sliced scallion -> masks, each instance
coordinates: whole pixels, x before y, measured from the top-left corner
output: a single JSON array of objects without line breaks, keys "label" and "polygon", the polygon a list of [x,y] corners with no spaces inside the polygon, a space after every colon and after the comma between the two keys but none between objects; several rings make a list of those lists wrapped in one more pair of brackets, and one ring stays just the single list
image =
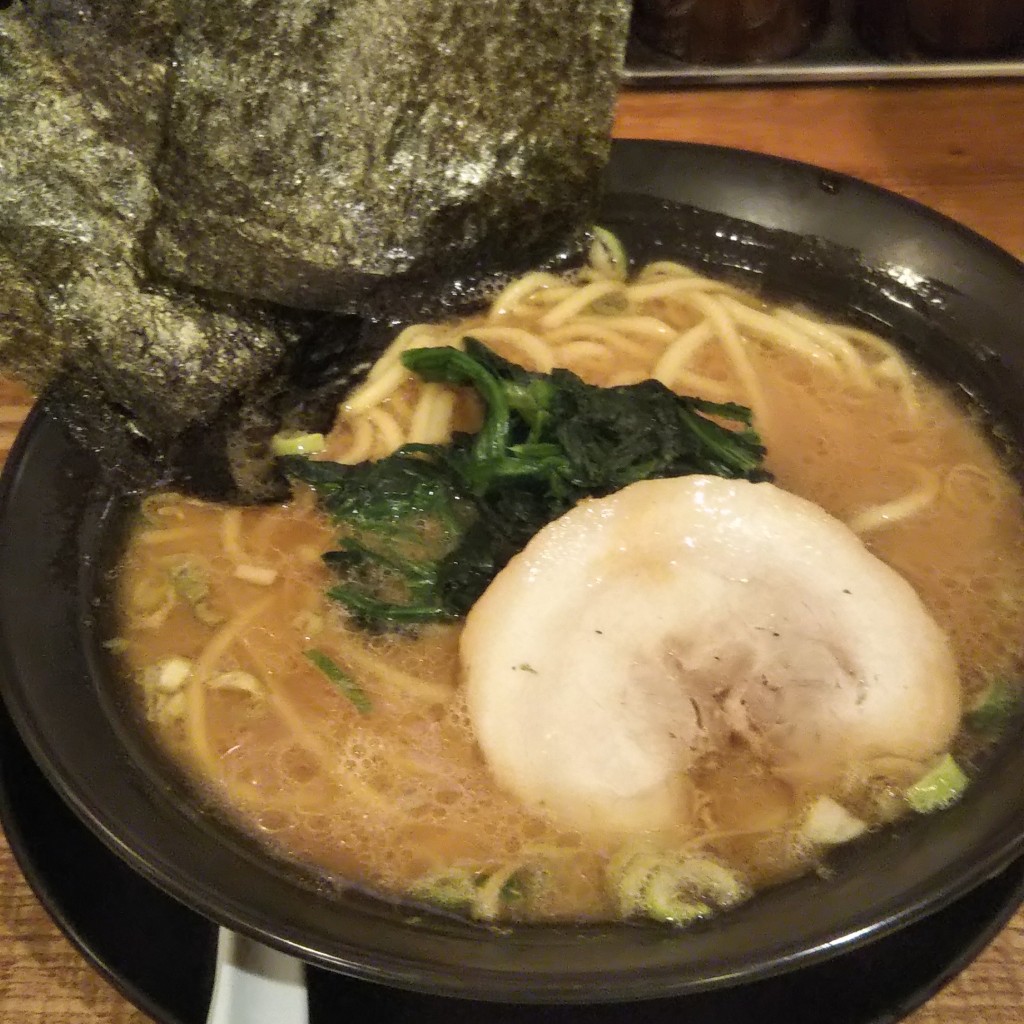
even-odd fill
[{"label": "sliced scallion", "polygon": [[1000,678],[992,681],[966,714],[966,721],[969,727],[983,733],[999,733],[1022,708],[1022,702],[1019,688]]},{"label": "sliced scallion", "polygon": [[850,813],[846,808],[828,796],[820,796],[809,807],[804,817],[800,831],[802,836],[810,842],[820,845],[836,845],[848,842],[866,832],[868,827],[864,821]]},{"label": "sliced scallion", "polygon": [[368,714],[372,709],[372,703],[369,697],[359,684],[338,666],[336,662],[323,652],[317,649],[309,649],[304,652],[305,657],[332,683],[345,695],[361,714]]},{"label": "sliced scallion", "polygon": [[955,802],[961,797],[967,786],[969,779],[950,754],[947,753],[928,771],[916,782],[905,791],[904,796],[910,806],[919,813],[930,813],[948,806]]},{"label": "sliced scallion", "polygon": [[276,456],[317,454],[325,450],[326,446],[324,435],[320,433],[282,433],[274,436],[271,440],[271,452]]}]

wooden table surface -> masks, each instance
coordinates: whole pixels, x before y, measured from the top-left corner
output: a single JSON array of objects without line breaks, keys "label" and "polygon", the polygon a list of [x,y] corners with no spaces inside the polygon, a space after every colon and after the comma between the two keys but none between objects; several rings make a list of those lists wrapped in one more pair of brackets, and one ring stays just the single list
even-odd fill
[{"label": "wooden table surface", "polygon": [[[957,85],[944,84],[715,90],[693,90],[675,93],[629,92],[621,97],[615,133],[622,137],[671,139],[721,144],[799,159],[857,176],[920,201],[968,225],[1020,257],[1024,257],[1024,83],[979,82]],[[0,1024],[135,1024],[148,1020],[100,978],[55,928],[23,880],[5,844],[0,839]],[[908,1019],[914,1024],[1020,1024],[1024,1019],[1024,916],[1022,912],[969,969]],[[27,393],[0,378],[0,461],[29,400]]]}]

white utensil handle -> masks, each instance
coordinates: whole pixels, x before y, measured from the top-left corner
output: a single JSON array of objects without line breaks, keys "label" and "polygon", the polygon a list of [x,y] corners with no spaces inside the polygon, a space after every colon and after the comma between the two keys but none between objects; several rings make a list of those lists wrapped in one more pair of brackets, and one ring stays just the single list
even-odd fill
[{"label": "white utensil handle", "polygon": [[301,961],[265,946],[225,928],[219,928],[216,968],[207,1024],[310,1024],[304,966]]}]

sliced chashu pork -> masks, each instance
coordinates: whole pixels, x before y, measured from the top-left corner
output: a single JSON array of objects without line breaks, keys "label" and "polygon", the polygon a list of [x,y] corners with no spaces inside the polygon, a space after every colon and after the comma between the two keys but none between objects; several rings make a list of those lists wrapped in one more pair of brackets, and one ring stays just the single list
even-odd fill
[{"label": "sliced chashu pork", "polygon": [[922,759],[946,749],[960,718],[960,686],[947,639],[906,580],[870,553],[849,529],[816,505],[769,484],[693,476],[640,482],[604,499],[586,501],[539,532],[523,552],[501,572],[471,611],[461,642],[464,678],[473,729],[497,782],[530,807],[565,824],[583,829],[636,830],[669,827],[682,815],[681,781],[701,754],[724,742],[749,742],[776,768],[817,772],[826,783],[859,759],[888,755]]}]

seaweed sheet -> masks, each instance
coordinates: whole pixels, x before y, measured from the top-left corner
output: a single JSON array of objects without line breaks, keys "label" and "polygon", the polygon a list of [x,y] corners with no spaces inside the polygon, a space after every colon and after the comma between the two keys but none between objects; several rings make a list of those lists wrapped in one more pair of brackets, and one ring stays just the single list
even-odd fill
[{"label": "seaweed sheet", "polygon": [[230,397],[246,391],[270,373],[301,334],[304,322],[148,283],[140,239],[153,213],[156,194],[150,171],[159,145],[168,36],[157,21],[153,31],[124,38],[104,28],[125,23],[127,4],[115,4],[93,18],[87,5],[66,6],[52,2],[0,13],[0,365],[38,387],[49,385],[61,396],[60,413],[96,447],[107,449],[111,462],[130,457],[108,426],[126,422],[149,454],[166,452],[193,424],[211,421]]},{"label": "seaweed sheet", "polygon": [[[629,0],[535,0],[479,5],[459,0],[216,0],[33,0],[0,7],[0,367],[47,391],[52,407],[111,467],[127,466],[129,477],[173,474],[220,496],[265,497],[269,478],[249,461],[250,442],[278,426],[323,423],[345,381],[376,352],[385,333],[334,313],[314,316],[309,307],[352,308],[392,319],[435,312],[479,294],[481,266],[498,276],[559,257],[589,223],[609,145],[608,130],[628,18]],[[213,483],[198,483],[197,462]]]},{"label": "seaweed sheet", "polygon": [[514,273],[572,247],[595,210],[600,174],[608,155],[610,119],[628,28],[630,0],[509,0],[481,3],[453,0],[212,0],[188,5],[177,40],[167,141],[159,176],[163,201],[150,255],[154,264],[175,280],[290,305],[326,309],[387,310],[396,294],[426,293],[454,283],[455,292],[483,266],[496,275]]}]

